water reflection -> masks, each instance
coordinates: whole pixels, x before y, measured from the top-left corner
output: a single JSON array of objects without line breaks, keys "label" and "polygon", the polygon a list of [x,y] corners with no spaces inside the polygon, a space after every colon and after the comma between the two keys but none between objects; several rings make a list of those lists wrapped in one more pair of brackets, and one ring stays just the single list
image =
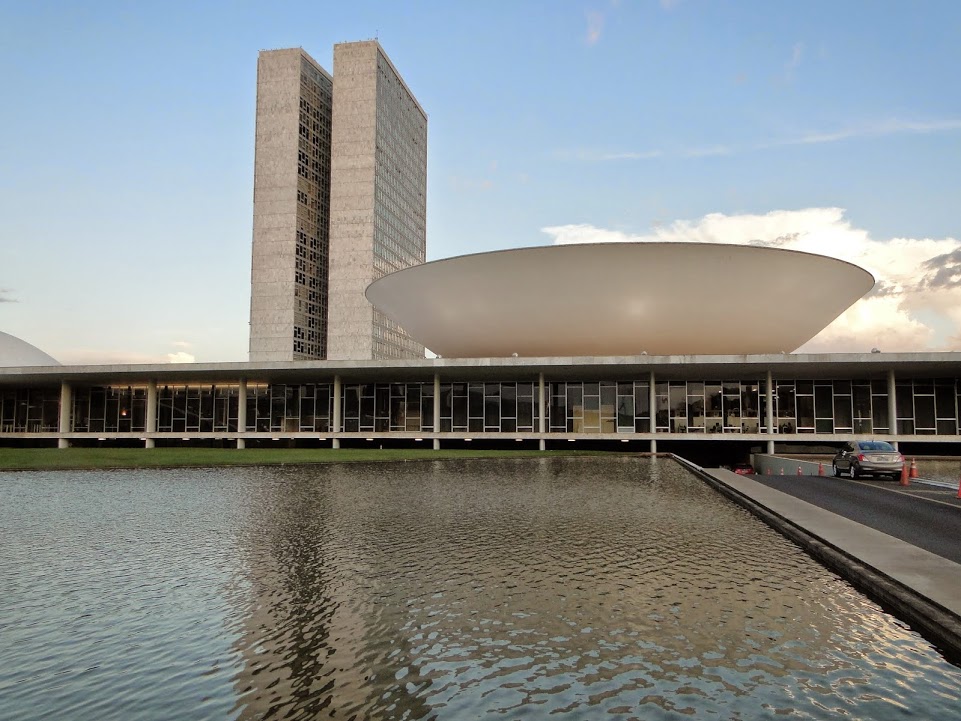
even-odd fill
[{"label": "water reflection", "polygon": [[244,718],[469,718],[491,712],[514,715],[660,714],[667,717],[710,712],[726,717],[780,712],[815,718],[839,712],[887,719],[916,704],[919,690],[944,703],[960,676],[917,637],[747,513],[725,501],[673,463],[610,459],[570,459],[554,461],[437,462],[289,470],[259,485],[244,545],[252,591],[246,632],[239,648],[248,662],[237,680],[238,708]]},{"label": "water reflection", "polygon": [[953,717],[961,674],[924,641],[778,535],[671,462],[615,457],[349,465],[275,469],[98,473],[0,474],[0,642],[5,662],[0,668],[0,716],[21,719],[313,719],[320,718],[463,719],[483,716],[595,718],[606,712],[625,718],[751,718],[779,714],[802,718]]}]

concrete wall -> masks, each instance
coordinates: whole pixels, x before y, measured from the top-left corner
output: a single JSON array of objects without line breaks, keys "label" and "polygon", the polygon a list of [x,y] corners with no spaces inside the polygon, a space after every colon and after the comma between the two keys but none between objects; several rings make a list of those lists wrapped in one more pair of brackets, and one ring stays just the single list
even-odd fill
[{"label": "concrete wall", "polygon": [[295,256],[297,211],[299,100],[302,50],[286,49],[260,53],[258,62],[254,187],[254,198],[249,357],[252,362],[292,360],[295,293],[293,262]]},{"label": "concrete wall", "polygon": [[801,475],[819,475],[819,470],[826,476],[832,475],[832,469],[830,461],[825,462],[811,461],[803,461],[795,459],[763,454],[753,454],[752,459],[752,464],[759,475],[798,475],[798,469],[801,468]]},{"label": "concrete wall", "polygon": [[372,336],[373,308],[364,295],[366,287],[373,279],[374,178],[375,174],[377,81],[376,64],[378,47],[376,42],[337,44],[334,49],[334,93],[332,118],[331,173],[330,273],[328,307],[328,359],[372,359]]}]

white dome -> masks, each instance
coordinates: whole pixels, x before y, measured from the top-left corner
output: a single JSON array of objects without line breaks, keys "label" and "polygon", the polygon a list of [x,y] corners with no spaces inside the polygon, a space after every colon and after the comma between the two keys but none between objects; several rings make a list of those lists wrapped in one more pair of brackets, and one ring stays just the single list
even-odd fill
[{"label": "white dome", "polygon": [[0,367],[22,367],[45,366],[56,366],[61,364],[50,356],[34,346],[16,337],[0,331]]}]

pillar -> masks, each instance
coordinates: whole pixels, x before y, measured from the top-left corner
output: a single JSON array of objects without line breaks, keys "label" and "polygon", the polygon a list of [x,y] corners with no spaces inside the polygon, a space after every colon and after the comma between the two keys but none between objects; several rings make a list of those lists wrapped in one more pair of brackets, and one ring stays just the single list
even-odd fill
[{"label": "pillar", "polygon": [[545,382],[544,374],[540,372],[538,382],[538,431],[541,435],[539,442],[539,450],[546,451],[546,440],[543,436],[546,431],[546,405]]},{"label": "pillar", "polygon": [[[433,430],[435,434],[439,434],[441,426],[440,419],[441,406],[440,389],[440,375],[435,372],[433,382],[434,386],[433,407]],[[433,450],[440,450],[440,438],[435,436],[433,443]]]},{"label": "pillar", "polygon": [[[335,434],[340,433],[342,426],[342,400],[341,379],[339,375],[334,377],[333,392],[333,416],[331,425],[332,433]],[[336,449],[340,449],[340,439],[335,436],[332,440],[332,448]]]},{"label": "pillar", "polygon": [[145,428],[147,436],[145,440],[145,448],[155,448],[155,441],[151,434],[156,433],[157,425],[157,384],[155,380],[149,380],[147,387],[146,424]]},{"label": "pillar", "polygon": [[242,435],[246,432],[247,420],[247,382],[245,378],[240,378],[238,385],[238,400],[237,427],[238,437],[236,443],[237,449],[245,449],[245,439]]},{"label": "pillar", "polygon": [[[649,375],[649,402],[650,434],[656,434],[656,400],[655,375],[653,369]],[[657,453],[657,439],[652,437],[650,444],[650,453]]]},{"label": "pillar", "polygon": [[768,437],[767,444],[767,455],[774,455],[774,424],[773,401],[774,397],[773,392],[773,379],[771,371],[769,369],[766,374],[766,387],[765,391],[766,401],[766,416],[765,420]]},{"label": "pillar", "polygon": [[72,394],[70,385],[66,382],[62,382],[61,387],[58,429],[61,436],[58,440],[58,448],[68,448],[70,444],[67,438],[62,437],[62,434],[68,433],[72,431],[71,422],[72,400]]},{"label": "pillar", "polygon": [[[896,382],[895,373],[892,368],[888,373],[887,379],[888,397],[889,433],[892,437],[897,435],[897,413],[896,390]],[[897,440],[893,440],[892,445],[898,450],[898,444]]]}]

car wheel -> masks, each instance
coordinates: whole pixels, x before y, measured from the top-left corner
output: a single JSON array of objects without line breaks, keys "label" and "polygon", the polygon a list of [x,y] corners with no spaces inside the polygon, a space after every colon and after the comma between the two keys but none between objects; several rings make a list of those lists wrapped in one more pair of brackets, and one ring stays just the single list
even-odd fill
[{"label": "car wheel", "polygon": [[837,463],[832,463],[832,468],[834,477],[841,477],[841,471],[836,464]]},{"label": "car wheel", "polygon": [[858,475],[855,464],[852,462],[849,467],[848,472],[849,478],[853,480],[858,478]]}]

